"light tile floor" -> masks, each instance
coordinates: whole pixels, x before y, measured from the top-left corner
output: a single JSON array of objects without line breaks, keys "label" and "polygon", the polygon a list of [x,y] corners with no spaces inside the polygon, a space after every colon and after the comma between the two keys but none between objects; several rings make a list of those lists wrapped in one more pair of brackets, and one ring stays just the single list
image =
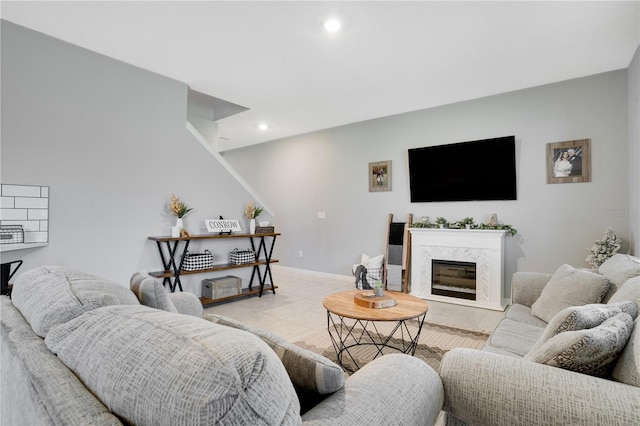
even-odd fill
[{"label": "light tile floor", "polygon": [[[239,299],[205,309],[205,313],[213,313],[229,317],[253,326],[257,326],[275,333],[292,342],[304,340],[305,336],[326,329],[326,311],[321,303],[324,297],[333,293],[353,289],[355,280],[351,278],[292,269],[275,265],[271,267],[277,293],[265,292],[261,298],[255,297]],[[426,321],[469,329],[491,332],[505,314],[501,312],[432,301],[428,301],[429,306]]]}]

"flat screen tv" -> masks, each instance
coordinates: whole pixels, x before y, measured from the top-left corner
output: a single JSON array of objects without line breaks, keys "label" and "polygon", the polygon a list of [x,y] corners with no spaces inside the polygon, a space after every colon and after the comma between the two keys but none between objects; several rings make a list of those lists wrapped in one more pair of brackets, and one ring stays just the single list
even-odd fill
[{"label": "flat screen tv", "polygon": [[516,179],[515,136],[497,138],[411,149],[408,152],[411,202],[481,201],[488,200],[517,200]]}]

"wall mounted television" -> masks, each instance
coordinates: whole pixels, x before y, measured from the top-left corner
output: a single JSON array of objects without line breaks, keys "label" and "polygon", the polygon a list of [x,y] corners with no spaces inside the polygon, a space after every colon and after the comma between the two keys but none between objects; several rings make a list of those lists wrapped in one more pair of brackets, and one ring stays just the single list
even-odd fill
[{"label": "wall mounted television", "polygon": [[410,149],[408,152],[411,202],[483,201],[490,200],[517,200],[516,179],[515,136],[508,136],[496,138]]}]

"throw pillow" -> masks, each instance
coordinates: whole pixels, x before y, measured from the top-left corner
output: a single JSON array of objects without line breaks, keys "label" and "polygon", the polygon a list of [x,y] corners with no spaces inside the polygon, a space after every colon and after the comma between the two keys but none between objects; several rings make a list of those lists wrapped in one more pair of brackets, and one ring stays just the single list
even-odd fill
[{"label": "throw pillow", "polygon": [[638,387],[640,387],[640,319],[636,319],[634,323],[634,328],[627,344],[620,355],[612,371],[611,376],[616,381]]},{"label": "throw pillow", "polygon": [[381,281],[383,277],[383,269],[384,255],[380,255],[371,257],[364,252],[361,257],[361,263],[367,270],[367,278],[370,285],[377,281]]},{"label": "throw pillow", "polygon": [[626,313],[620,313],[608,319],[598,326],[590,329],[584,330],[562,332],[551,338],[539,347],[528,353],[524,358],[538,363],[558,367],[577,372],[601,377],[606,375],[615,360],[625,347],[633,329],[633,321],[630,315]]},{"label": "throw pillow", "polygon": [[609,283],[607,279],[601,275],[592,272],[576,269],[569,265],[564,264],[558,268],[542,291],[540,297],[531,305],[531,313],[546,322],[550,322],[557,313],[566,308],[572,306],[578,306],[601,302],[609,287]]},{"label": "throw pillow", "polygon": [[325,357],[290,343],[278,335],[256,327],[252,327],[238,321],[218,315],[208,314],[204,318],[215,323],[247,331],[259,337],[272,348],[284,365],[294,385],[298,388],[308,392],[313,392],[323,395],[335,392],[343,387],[345,382],[345,375],[343,369],[332,361]]},{"label": "throw pillow", "polygon": [[544,331],[530,351],[532,351],[538,348],[552,337],[563,332],[580,330],[593,328],[599,325],[609,318],[623,312],[628,313],[634,320],[638,314],[638,309],[636,303],[629,301],[612,304],[592,304],[581,306],[577,306],[566,308],[556,314],[550,322],[546,326]]},{"label": "throw pillow", "polygon": [[130,284],[130,288],[139,300],[141,304],[157,309],[164,310],[170,312],[178,312],[178,310],[169,298],[162,284],[152,277],[148,275],[140,273],[136,273],[131,277]]},{"label": "throw pillow", "polygon": [[630,255],[618,253],[606,260],[598,269],[598,273],[606,277],[610,281],[611,285],[607,294],[603,300],[607,302],[616,291],[630,278],[640,276],[640,260]]},{"label": "throw pillow", "polygon": [[44,338],[53,326],[69,321],[87,312],[104,306],[115,305],[139,305],[139,302],[133,293],[126,287],[99,277],[64,267],[56,266],[41,266],[23,273],[15,281],[12,292],[12,302],[30,324],[34,332]]},{"label": "throw pillow", "polygon": [[634,301],[640,308],[640,276],[628,279],[622,286],[620,286],[610,299],[608,303],[616,303],[622,301]]},{"label": "throw pillow", "polygon": [[139,306],[111,306],[94,310],[52,329],[45,340],[47,346],[112,412],[122,418],[124,424],[147,425],[267,424],[272,425],[300,424],[300,406],[294,389],[281,362],[269,347],[256,336],[194,317]]},{"label": "throw pillow", "polygon": [[619,286],[625,283],[628,279],[636,276],[640,276],[640,264],[632,256],[618,253],[608,259],[598,267],[598,273],[608,278],[614,285]]},{"label": "throw pillow", "polygon": [[361,264],[368,268],[382,268],[384,259],[384,255],[380,255],[371,257],[369,256],[365,253],[363,253],[361,257]]}]

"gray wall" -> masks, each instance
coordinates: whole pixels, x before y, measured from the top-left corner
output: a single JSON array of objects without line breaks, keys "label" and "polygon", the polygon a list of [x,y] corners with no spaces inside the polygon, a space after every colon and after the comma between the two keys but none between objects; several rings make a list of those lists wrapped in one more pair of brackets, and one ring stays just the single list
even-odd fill
[{"label": "gray wall", "polygon": [[[453,220],[469,216],[485,222],[491,213],[520,230],[516,238],[508,238],[507,275],[516,270],[552,271],[564,262],[584,267],[587,250],[609,225],[626,241],[623,250],[628,251],[632,228],[638,236],[635,218],[610,213],[638,208],[638,178],[629,185],[629,157],[638,159],[637,85],[629,89],[639,68],[637,53],[628,75],[626,70],[345,126],[229,152],[225,156],[277,214],[273,221],[282,235],[274,251],[281,265],[348,276],[361,253],[375,254],[383,252],[388,213],[403,220],[410,211],[416,216],[444,216]],[[24,270],[44,263],[72,266],[125,283],[135,270],[159,270],[159,257],[149,235],[166,235],[173,220],[163,209],[171,193],[176,193],[196,209],[185,219],[189,231],[202,232],[202,220],[221,215],[240,218],[249,196],[185,129],[187,86],[182,84],[2,21],[2,85],[1,182],[51,186],[50,246],[2,254],[2,262],[23,258]],[[512,134],[517,140],[519,200],[509,202],[409,203],[406,149]],[[592,138],[592,183],[546,185],[545,175],[545,143],[583,138]],[[382,193],[368,193],[368,162],[393,161],[393,191]],[[220,257],[244,240],[229,244],[195,244],[194,249],[211,248]],[[185,289],[200,294],[200,275],[186,278]],[[317,211],[326,211],[327,219],[317,219]]]},{"label": "gray wall", "polygon": [[[9,23],[2,20],[1,183],[45,185],[50,187],[50,231],[48,247],[2,253],[2,262],[21,259],[25,262],[20,272],[42,264],[56,264],[69,266],[112,279],[126,285],[132,272],[162,270],[155,243],[147,240],[148,236],[169,235],[169,227],[176,221],[164,209],[173,192],[195,209],[185,219],[186,228],[193,233],[204,232],[204,219],[224,217],[241,219],[244,206],[251,199],[243,188],[229,175],[185,128],[187,97],[187,85],[128,65]],[[206,247],[223,259],[234,246],[249,247],[249,240],[237,240],[229,243],[193,243],[193,249],[199,251]],[[185,289],[200,295],[201,274],[184,278]],[[234,274],[246,277],[250,271],[235,270]]]},{"label": "gray wall", "polygon": [[[500,222],[513,225],[519,232],[515,238],[507,238],[507,277],[516,270],[553,271],[564,262],[585,268],[588,250],[610,225],[625,241],[624,250],[629,248],[629,219],[609,212],[626,210],[629,205],[627,106],[627,71],[622,70],[461,103],[353,124],[246,148],[226,152],[225,157],[263,196],[276,212],[275,224],[284,236],[277,255],[286,266],[344,275],[348,275],[363,251],[371,255],[382,253],[385,246],[387,215],[392,212],[396,220],[404,220],[409,212],[416,218],[444,216],[452,221],[471,215],[478,221],[487,222],[491,213],[497,213]],[[518,200],[496,202],[409,203],[407,148],[468,141],[515,134],[517,162]],[[592,183],[547,184],[545,162],[546,143],[591,138],[592,160]],[[392,160],[392,192],[368,192],[368,162]],[[326,211],[326,220],[317,219],[317,211]]]},{"label": "gray wall", "polygon": [[628,70],[628,81],[629,91],[628,101],[629,133],[629,176],[630,184],[628,217],[630,222],[630,239],[636,255],[640,255],[640,149],[640,46],[636,51]]}]

